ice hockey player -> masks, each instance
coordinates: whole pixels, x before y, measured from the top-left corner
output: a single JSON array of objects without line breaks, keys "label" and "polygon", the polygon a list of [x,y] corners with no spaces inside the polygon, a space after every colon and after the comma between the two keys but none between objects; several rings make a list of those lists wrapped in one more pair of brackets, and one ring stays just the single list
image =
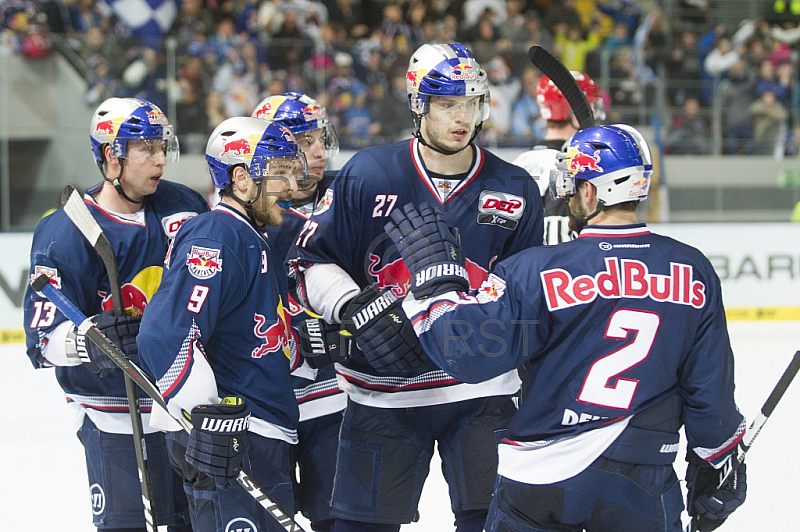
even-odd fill
[{"label": "ice hockey player", "polygon": [[[576,133],[565,145],[550,184],[556,195],[568,200],[572,228],[580,237],[560,245],[529,249],[499,263],[479,289],[468,293],[467,281],[437,273],[464,266],[464,254],[444,219],[428,206],[397,209],[386,228],[415,278],[425,278],[425,284],[413,286],[403,305],[430,359],[450,374],[466,382],[484,382],[523,364],[527,367],[526,396],[499,445],[498,477],[485,531],[536,530],[590,530],[681,531],[681,487],[673,468],[682,424],[688,439],[687,505],[700,531],[715,530],[746,498],[746,466],[730,461],[745,432],[745,422],[734,401],[734,361],[727,330],[719,280],[707,258],[699,250],[655,233],[636,220],[636,205],[647,197],[652,166],[649,149],[641,133],[628,126],[595,126]],[[732,477],[718,490],[719,467],[732,464]]]},{"label": "ice hockey player", "polygon": [[[339,334],[339,325],[331,326],[317,317],[311,316],[292,297],[294,287],[290,286],[288,311],[292,316],[292,326],[299,331],[298,342],[305,359],[292,373],[294,389],[300,412],[300,422],[298,426],[298,444],[293,447],[299,474],[299,483],[295,487],[299,509],[310,521],[314,532],[329,532],[333,524],[330,505],[338,444],[338,436],[347,398],[337,384],[333,361],[344,355],[352,341]],[[270,243],[278,257],[286,257],[290,248],[303,228],[314,223],[313,216],[316,208],[323,212],[330,204],[328,188],[335,173],[325,171],[328,161],[339,152],[338,136],[329,120],[327,110],[310,96],[289,91],[281,95],[269,96],[257,105],[252,115],[276,121],[287,127],[294,135],[308,162],[309,180],[293,195],[291,208],[287,210],[282,225],[265,227]]]},{"label": "ice hockey player", "polygon": [[[538,183],[544,206],[545,244],[552,245],[573,239],[576,234],[569,229],[566,201],[560,199],[555,199],[548,192],[549,178],[551,170],[555,169],[556,158],[566,140],[579,130],[579,124],[569,104],[563,94],[547,75],[543,75],[539,81],[536,96],[542,115],[547,121],[546,135],[542,142],[531,149],[519,155],[513,162],[526,170]],[[576,71],[570,72],[584,94],[593,112],[596,124],[605,119],[605,108],[600,88],[588,74]]]},{"label": "ice hockey player", "polygon": [[512,398],[519,391],[519,379],[514,369],[480,384],[465,385],[432,364],[424,354],[398,303],[413,279],[382,228],[389,215],[406,203],[432,202],[444,217],[470,237],[464,242],[467,261],[461,274],[478,288],[495,262],[543,241],[542,205],[538,189],[523,170],[472,143],[491,107],[486,74],[469,50],[459,43],[423,45],[411,56],[407,73],[407,92],[415,130],[414,138],[385,146],[367,148],[354,155],[334,178],[328,207],[319,210],[299,235],[293,265],[303,305],[330,323],[342,323],[364,353],[335,366],[349,399],[340,435],[333,495],[334,532],[392,532],[415,519],[423,483],[437,442],[459,532],[481,531],[489,507],[496,466],[495,429],[505,427],[515,408]]},{"label": "ice hockey player", "polygon": [[[250,117],[233,117],[222,121],[207,140],[206,157],[214,185],[221,190],[221,200],[212,210],[189,221],[181,228],[167,257],[161,286],[145,312],[138,339],[141,361],[154,377],[172,417],[189,416],[194,427],[190,434],[180,430],[167,433],[170,457],[183,477],[195,532],[222,532],[246,528],[279,532],[285,529],[235,480],[242,467],[289,516],[294,514],[290,448],[297,440],[298,410],[290,378],[296,340],[287,311],[287,281],[284,265],[274,254],[263,232],[264,226],[280,224],[298,185],[308,177],[305,159],[290,131],[280,124]],[[177,429],[170,417],[160,409],[151,422],[165,430]]]},{"label": "ice hockey player", "polygon": [[[85,191],[84,201],[114,250],[127,316],[115,317],[107,272],[97,252],[61,209],[43,218],[35,228],[31,251],[31,278],[44,274],[86,315],[134,362],[138,362],[136,340],[142,313],[160,281],[164,257],[177,229],[188,219],[209,209],[203,197],[188,188],[162,179],[166,165],[179,156],[178,141],[166,117],[156,105],[141,99],[111,98],[98,105],[90,123],[91,149],[104,181]],[[74,414],[78,437],[85,449],[94,525],[100,530],[146,530],[129,409],[123,372],[52,305],[28,287],[24,301],[24,310],[28,355],[36,368],[56,366],[56,378],[66,394],[67,403]],[[141,393],[139,400],[157,521],[172,531],[191,531],[186,499],[181,482],[170,466],[163,433],[148,427],[152,400]]]}]

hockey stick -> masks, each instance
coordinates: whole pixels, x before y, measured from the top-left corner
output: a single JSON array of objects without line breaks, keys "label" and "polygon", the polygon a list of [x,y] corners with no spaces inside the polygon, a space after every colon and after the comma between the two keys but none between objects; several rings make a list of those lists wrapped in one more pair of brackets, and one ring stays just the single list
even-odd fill
[{"label": "hockey stick", "polygon": [[[735,456],[731,455],[722,466],[717,486],[718,490],[724,485],[728,478],[738,467],[743,461],[746,454],[768,419],[800,369],[800,351],[797,351],[765,402],[760,411],[746,432]],[[685,531],[692,532],[698,530],[696,521],[693,518],[690,524]]]},{"label": "hockey stick", "polygon": [[[94,248],[104,263],[110,286],[115,315],[119,317],[126,315],[114,252],[102,229],[92,216],[79,193],[70,185],[66,185],[61,197],[63,209],[73,223]],[[158,526],[150,473],[147,455],[146,443],[136,388],[133,381],[127,375],[124,380],[132,427],[135,451],[145,515],[146,527],[149,532],[156,532]]]},{"label": "hockey stick", "polygon": [[582,130],[594,125],[594,115],[585,95],[573,77],[571,73],[561,61],[540,45],[534,45],[527,51],[531,63],[543,73],[549,77],[562,93],[572,109]]},{"label": "hockey stick", "polygon": [[[31,281],[31,287],[37,292],[45,296],[69,319],[78,327],[79,333],[84,334],[108,356],[129,376],[133,379],[148,396],[152,398],[154,403],[168,412],[166,405],[158,390],[138,366],[126,358],[116,345],[107,338],[72,302],[50,283],[50,278],[43,274]],[[287,532],[306,532],[274,502],[250,476],[240,469],[238,473],[237,481],[283,528]],[[191,432],[192,426],[190,422],[182,416],[172,416],[186,432]]]}]

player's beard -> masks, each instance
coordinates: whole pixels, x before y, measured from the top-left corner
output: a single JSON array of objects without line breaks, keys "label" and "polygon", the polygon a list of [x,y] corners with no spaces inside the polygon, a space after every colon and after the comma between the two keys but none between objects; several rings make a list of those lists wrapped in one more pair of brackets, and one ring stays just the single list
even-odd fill
[{"label": "player's beard", "polygon": [[588,221],[586,218],[592,214],[585,205],[581,203],[577,196],[572,196],[568,202],[568,209],[570,214],[568,224],[569,229],[577,234],[579,234],[586,225]]},{"label": "player's beard", "polygon": [[291,196],[284,193],[280,194],[266,190],[265,183],[265,179],[261,184],[262,188],[259,199],[253,205],[253,215],[257,224],[261,227],[268,226],[278,226],[283,222],[284,210],[276,203],[280,200],[290,200]]}]

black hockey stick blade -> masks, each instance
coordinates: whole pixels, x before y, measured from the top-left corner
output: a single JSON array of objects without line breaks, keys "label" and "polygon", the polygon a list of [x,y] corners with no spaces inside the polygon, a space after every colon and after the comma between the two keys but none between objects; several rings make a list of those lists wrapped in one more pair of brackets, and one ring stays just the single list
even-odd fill
[{"label": "black hockey stick blade", "polygon": [[[103,334],[63,293],[50,283],[50,279],[47,275],[41,274],[30,282],[32,289],[45,296],[71,321],[78,327],[80,332],[84,334],[108,356],[152,399],[154,403],[169,413],[167,406],[158,390],[143,371],[134,363],[127,359],[120,349]],[[238,472],[237,481],[283,528],[287,532],[307,532],[278,506],[272,498],[246,473],[241,468]],[[187,432],[191,432],[193,425],[183,416],[171,416]]]},{"label": "black hockey stick blade", "polygon": [[529,59],[533,65],[550,78],[562,93],[572,109],[577,119],[581,129],[594,126],[594,115],[585,95],[573,77],[571,73],[561,61],[540,45],[532,45],[528,52]]}]

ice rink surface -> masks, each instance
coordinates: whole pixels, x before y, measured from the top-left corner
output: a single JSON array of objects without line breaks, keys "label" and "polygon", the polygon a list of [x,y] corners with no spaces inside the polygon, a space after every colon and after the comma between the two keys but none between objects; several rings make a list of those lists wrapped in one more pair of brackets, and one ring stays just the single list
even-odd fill
[{"label": "ice rink surface", "polygon": [[[92,532],[88,489],[82,448],[75,436],[62,393],[51,370],[34,371],[25,355],[23,344],[0,345],[0,369],[8,400],[0,412],[0,471],[6,480],[0,485],[4,524],[2,530],[38,532]],[[800,462],[797,438],[800,434],[800,376],[784,397],[748,455],[748,501],[719,529],[723,532],[750,532],[762,530],[796,530],[799,512],[797,499]],[[729,328],[736,360],[737,402],[750,423],[800,344],[800,322],[759,322],[731,322]],[[454,530],[446,488],[437,463],[433,463],[420,505],[421,521],[401,528],[413,532],[449,532]],[[682,477],[684,453],[681,449],[676,467]],[[309,531],[305,520],[297,519]]]}]

